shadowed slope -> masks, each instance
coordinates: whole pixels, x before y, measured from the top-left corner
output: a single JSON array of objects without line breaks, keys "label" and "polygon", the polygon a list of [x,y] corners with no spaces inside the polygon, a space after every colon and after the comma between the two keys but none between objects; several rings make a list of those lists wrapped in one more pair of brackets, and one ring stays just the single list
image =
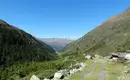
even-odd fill
[{"label": "shadowed slope", "polygon": [[31,35],[11,25],[10,25],[4,21],[2,20],[0,20],[0,66],[7,66],[16,62],[24,62],[37,61],[52,60],[54,57],[55,52],[51,47],[40,41],[39,41]]}]

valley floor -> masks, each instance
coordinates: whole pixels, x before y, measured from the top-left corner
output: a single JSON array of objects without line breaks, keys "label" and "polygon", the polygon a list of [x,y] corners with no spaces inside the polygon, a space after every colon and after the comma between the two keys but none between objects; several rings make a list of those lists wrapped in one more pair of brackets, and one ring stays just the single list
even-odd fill
[{"label": "valley floor", "polygon": [[124,65],[119,63],[111,63],[104,59],[97,59],[93,60],[87,60],[86,62],[87,66],[82,72],[78,72],[70,77],[69,80],[118,80],[118,78],[121,74],[124,68]]}]

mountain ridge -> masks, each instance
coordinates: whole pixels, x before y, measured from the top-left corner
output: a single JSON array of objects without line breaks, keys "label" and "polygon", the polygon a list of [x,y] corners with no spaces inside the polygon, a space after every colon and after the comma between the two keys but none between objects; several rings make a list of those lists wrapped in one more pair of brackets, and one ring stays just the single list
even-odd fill
[{"label": "mountain ridge", "polygon": [[49,46],[42,42],[38,40],[30,34],[29,34],[22,30],[18,28],[13,26],[2,20],[0,20],[0,59],[1,57],[0,64],[2,66],[8,66],[15,63],[16,62],[25,62],[40,61],[49,60],[53,59],[54,54],[55,56],[55,51]]},{"label": "mountain ridge", "polygon": [[[114,51],[116,51],[120,50],[119,51],[123,50],[123,46],[125,46],[126,42],[129,42],[130,40],[130,31],[129,33],[130,29],[130,13],[129,15],[130,11],[130,9],[129,7],[126,11],[121,14],[119,14],[109,19],[102,24],[86,34],[82,37],[76,41],[71,43],[67,46],[66,46],[64,50],[66,53],[70,53],[74,52],[75,53],[77,48],[81,53],[94,54],[108,55],[106,54],[110,53]],[[130,49],[130,47],[127,45],[124,49],[124,50],[126,49]]]}]

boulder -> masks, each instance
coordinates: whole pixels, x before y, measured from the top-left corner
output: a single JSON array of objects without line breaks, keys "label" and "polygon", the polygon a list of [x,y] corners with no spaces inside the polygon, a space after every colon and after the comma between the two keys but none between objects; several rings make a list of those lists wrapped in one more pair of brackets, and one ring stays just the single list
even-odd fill
[{"label": "boulder", "polygon": [[33,75],[30,79],[31,80],[40,80],[37,76]]},{"label": "boulder", "polygon": [[58,71],[58,73],[62,73],[65,77],[66,76],[69,74],[69,70],[66,69]]},{"label": "boulder", "polygon": [[95,58],[100,59],[101,59],[101,56],[97,54],[95,54]]},{"label": "boulder", "polygon": [[111,58],[115,61],[117,61],[119,59],[115,57]]},{"label": "boulder", "polygon": [[124,58],[128,60],[130,60],[130,54],[126,54]]},{"label": "boulder", "polygon": [[90,58],[91,60],[91,56],[89,55],[85,56],[85,58],[89,60]]},{"label": "boulder", "polygon": [[60,79],[64,79],[65,76],[69,76],[70,73],[68,69],[64,69],[64,70],[57,71],[54,75],[54,79],[53,77],[54,80]]},{"label": "boulder", "polygon": [[78,72],[78,69],[73,69],[74,74],[75,73]]},{"label": "boulder", "polygon": [[80,63],[81,67],[85,68],[84,67],[87,65],[84,63]]},{"label": "boulder", "polygon": [[63,73],[57,72],[54,74],[54,78],[59,79],[63,78],[61,77],[64,76]]},{"label": "boulder", "polygon": [[70,75],[74,74],[75,72],[72,70],[70,70]]}]

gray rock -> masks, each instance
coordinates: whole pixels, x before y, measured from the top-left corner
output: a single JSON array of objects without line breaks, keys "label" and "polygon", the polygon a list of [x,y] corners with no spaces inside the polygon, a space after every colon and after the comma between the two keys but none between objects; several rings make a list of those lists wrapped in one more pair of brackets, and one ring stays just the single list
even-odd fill
[{"label": "gray rock", "polygon": [[30,80],[40,80],[37,76],[33,75]]},{"label": "gray rock", "polygon": [[61,78],[63,75],[63,73],[57,72],[54,74],[54,78],[58,79],[62,79]]},{"label": "gray rock", "polygon": [[125,57],[125,59],[130,60],[130,54],[126,54],[128,55],[125,55],[124,59]]},{"label": "gray rock", "polygon": [[91,56],[89,55],[85,56],[85,58],[89,60],[90,58],[91,60]]}]

